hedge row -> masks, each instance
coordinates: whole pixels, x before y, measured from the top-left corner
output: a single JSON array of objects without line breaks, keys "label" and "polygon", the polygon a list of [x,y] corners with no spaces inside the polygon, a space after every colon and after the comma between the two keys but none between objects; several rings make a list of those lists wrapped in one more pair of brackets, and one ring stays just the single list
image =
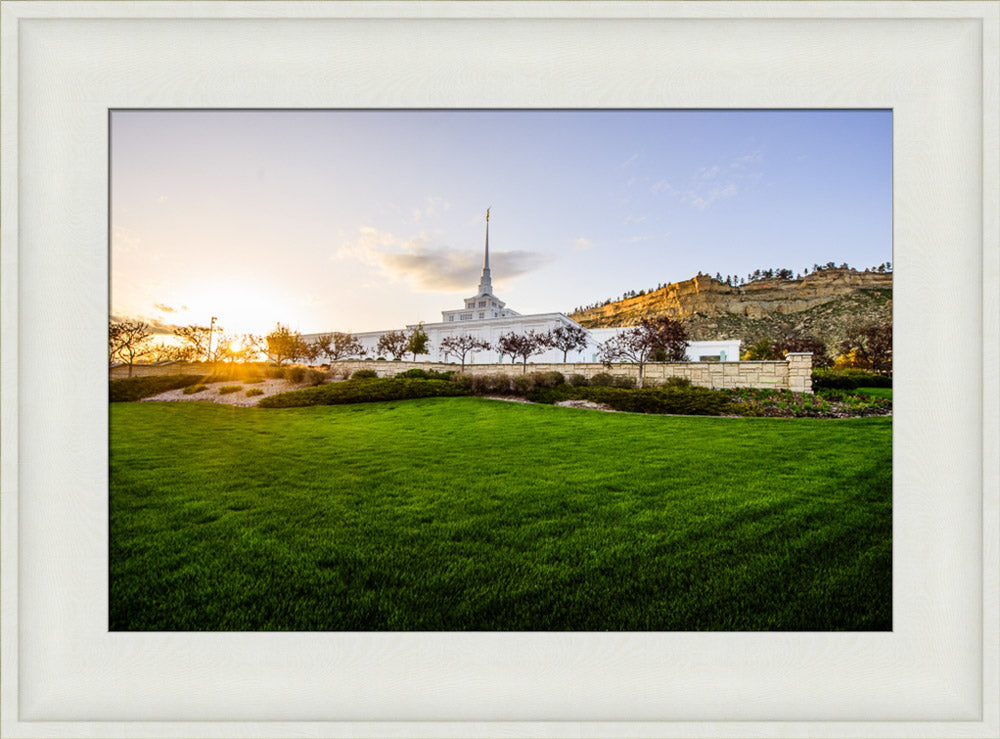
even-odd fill
[{"label": "hedge row", "polygon": [[360,379],[311,387],[270,396],[262,399],[259,403],[259,407],[275,408],[359,403],[431,397],[441,397],[467,395],[466,391],[451,382],[435,380],[383,378],[381,379]]},{"label": "hedge row", "polygon": [[203,379],[197,375],[164,375],[113,379],[109,381],[109,402],[129,402],[138,400],[171,390],[187,387],[198,383]]},{"label": "hedge row", "polygon": [[812,384],[813,390],[828,389],[838,389],[849,390],[861,387],[884,388],[892,388],[892,376],[881,375],[860,369],[835,370],[823,369],[812,370]]},{"label": "hedge row", "polygon": [[665,387],[634,389],[596,386],[576,387],[569,385],[560,385],[552,388],[537,388],[527,393],[526,398],[533,402],[552,404],[565,400],[575,399],[592,401],[620,411],[642,413],[692,415],[720,415],[737,413],[728,396],[715,390],[699,387]]}]

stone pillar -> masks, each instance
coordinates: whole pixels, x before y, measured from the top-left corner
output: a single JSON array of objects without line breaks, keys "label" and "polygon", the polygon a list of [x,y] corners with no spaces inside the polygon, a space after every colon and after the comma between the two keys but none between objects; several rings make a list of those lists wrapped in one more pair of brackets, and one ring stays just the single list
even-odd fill
[{"label": "stone pillar", "polygon": [[794,352],[786,354],[785,359],[788,364],[788,389],[794,392],[812,393],[811,373],[812,369],[812,353],[806,352],[800,353]]}]

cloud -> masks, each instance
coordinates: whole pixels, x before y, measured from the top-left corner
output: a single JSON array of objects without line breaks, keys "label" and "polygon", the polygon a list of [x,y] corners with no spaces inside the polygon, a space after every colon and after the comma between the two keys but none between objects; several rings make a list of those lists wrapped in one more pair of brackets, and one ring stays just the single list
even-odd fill
[{"label": "cloud", "polygon": [[[482,268],[482,254],[477,250],[459,250],[434,243],[424,234],[407,241],[372,227],[362,227],[359,238],[342,246],[334,257],[353,257],[377,267],[390,278],[409,282],[417,289],[425,291],[446,291],[473,290],[478,282]],[[550,256],[525,250],[505,251],[490,251],[491,272],[499,285],[538,268],[551,260]]]},{"label": "cloud", "polygon": [[161,303],[155,303],[154,306],[155,309],[161,312],[168,313],[172,313],[176,312],[176,309],[168,305]]},{"label": "cloud", "polygon": [[165,322],[155,317],[150,317],[141,315],[130,316],[119,313],[112,313],[108,316],[111,321],[118,322],[129,320],[137,320],[146,323],[151,334],[156,335],[172,335],[174,330],[178,325]]},{"label": "cloud", "polygon": [[690,193],[690,204],[703,211],[717,201],[724,200],[736,196],[739,192],[739,188],[731,182],[724,186],[714,188],[704,194]]},{"label": "cloud", "polygon": [[414,221],[418,222],[424,219],[431,218],[441,213],[447,212],[451,206],[450,202],[441,197],[435,196],[430,196],[425,198],[423,206],[411,208],[411,214]]},{"label": "cloud", "polygon": [[595,244],[590,240],[586,238],[582,237],[578,237],[572,241],[572,245],[574,249],[579,250],[588,250],[594,248]]},{"label": "cloud", "polygon": [[655,194],[662,192],[666,192],[671,193],[675,191],[671,184],[666,179],[661,179],[650,186],[650,191]]},{"label": "cloud", "polygon": [[630,165],[635,162],[638,158],[639,154],[635,153],[628,158],[620,164],[620,168],[624,168]]},{"label": "cloud", "polygon": [[736,197],[741,193],[751,190],[763,175],[762,166],[765,157],[757,150],[723,162],[701,167],[690,176],[687,187],[675,187],[665,180],[658,181],[650,189],[654,194],[663,192],[699,210],[706,210],[716,203]]}]

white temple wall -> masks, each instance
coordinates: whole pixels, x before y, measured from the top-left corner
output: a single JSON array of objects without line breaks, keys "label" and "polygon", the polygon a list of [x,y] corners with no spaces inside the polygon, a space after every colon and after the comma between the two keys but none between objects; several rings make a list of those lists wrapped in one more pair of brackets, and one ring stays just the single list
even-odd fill
[{"label": "white temple wall", "polygon": [[[494,346],[502,335],[512,332],[521,334],[531,330],[543,334],[561,325],[579,325],[561,313],[554,313],[511,317],[503,319],[425,324],[423,328],[429,338],[430,353],[417,356],[418,361],[438,362],[459,361],[457,356],[446,357],[441,349],[442,340],[448,336],[471,335]],[[739,360],[740,340],[688,342],[687,361],[695,362],[711,357],[713,361],[734,362]],[[632,327],[588,328],[588,345],[581,351],[570,351],[566,357],[566,363],[599,363],[599,344]],[[493,348],[471,352],[465,357],[468,364],[511,364],[510,356],[503,357]],[[380,355],[377,349],[379,338],[390,331],[353,333],[361,343],[368,358],[376,358]],[[563,363],[563,353],[555,348],[533,356],[529,360],[536,363]],[[306,341],[315,338],[319,334],[303,335]],[[417,325],[406,326],[407,333]],[[408,354],[403,358],[413,360],[412,355]]]}]

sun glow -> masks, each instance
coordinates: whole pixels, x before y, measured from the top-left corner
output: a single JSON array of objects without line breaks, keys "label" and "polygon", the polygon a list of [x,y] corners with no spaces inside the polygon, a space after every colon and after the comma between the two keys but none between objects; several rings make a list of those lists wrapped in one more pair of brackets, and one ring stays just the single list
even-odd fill
[{"label": "sun glow", "polygon": [[209,326],[212,316],[216,317],[216,329],[228,336],[250,333],[260,335],[268,333],[279,322],[287,324],[296,322],[298,307],[294,298],[283,299],[275,294],[274,290],[252,281],[239,283],[229,282],[206,282],[194,289],[184,301],[188,308],[179,317],[183,322]]}]

